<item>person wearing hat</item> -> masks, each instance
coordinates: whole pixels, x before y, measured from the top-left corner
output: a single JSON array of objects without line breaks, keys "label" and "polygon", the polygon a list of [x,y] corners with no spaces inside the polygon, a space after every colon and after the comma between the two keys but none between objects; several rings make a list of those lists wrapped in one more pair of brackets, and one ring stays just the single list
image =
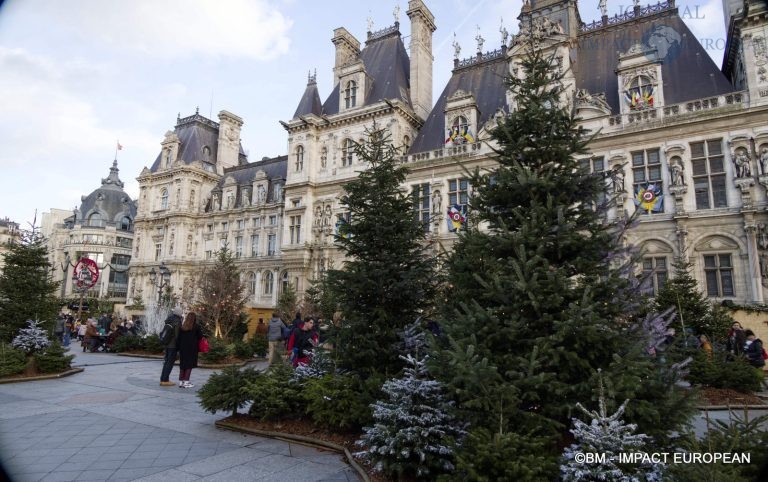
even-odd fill
[{"label": "person wearing hat", "polygon": [[177,345],[182,318],[183,313],[181,307],[178,306],[172,309],[172,313],[166,318],[165,323],[173,328],[173,335],[170,340],[165,346],[165,351],[164,362],[161,374],[160,385],[163,386],[173,386],[176,384],[170,381],[170,375],[176,359],[178,350]]}]

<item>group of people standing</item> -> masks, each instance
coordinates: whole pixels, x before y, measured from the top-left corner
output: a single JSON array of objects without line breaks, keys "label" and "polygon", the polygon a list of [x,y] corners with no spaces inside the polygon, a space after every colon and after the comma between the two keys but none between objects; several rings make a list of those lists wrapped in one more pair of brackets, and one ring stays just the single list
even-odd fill
[{"label": "group of people standing", "polygon": [[764,349],[762,341],[756,337],[753,331],[749,329],[745,330],[739,322],[734,322],[731,327],[728,333],[728,338],[726,343],[728,352],[734,356],[739,356],[744,355],[748,362],[753,366],[757,368],[761,368],[765,366]]},{"label": "group of people standing", "polygon": [[175,307],[165,321],[166,325],[170,325],[174,331],[170,340],[165,346],[164,362],[161,374],[160,386],[173,386],[174,382],[170,382],[170,376],[178,354],[179,360],[179,388],[191,388],[195,386],[190,382],[191,370],[197,367],[200,341],[203,337],[202,330],[197,320],[196,312],[189,312],[184,316],[181,307]]},{"label": "group of people standing", "polygon": [[314,316],[302,320],[300,313],[296,313],[294,320],[288,325],[282,322],[278,312],[273,312],[268,328],[268,340],[269,346],[268,359],[272,364],[280,350],[284,348],[286,357],[294,367],[309,364],[312,351],[320,342],[319,324]]}]

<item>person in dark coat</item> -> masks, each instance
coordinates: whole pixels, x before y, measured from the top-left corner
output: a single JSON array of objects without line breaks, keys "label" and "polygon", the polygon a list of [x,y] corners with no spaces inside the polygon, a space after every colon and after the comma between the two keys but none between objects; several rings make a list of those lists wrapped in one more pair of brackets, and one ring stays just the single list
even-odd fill
[{"label": "person in dark coat", "polygon": [[196,314],[190,311],[186,316],[182,325],[178,336],[177,347],[179,352],[180,360],[179,388],[191,388],[195,385],[189,382],[192,369],[197,366],[199,346],[199,342],[203,335],[200,327],[196,320]]},{"label": "person in dark coat", "polygon": [[753,331],[748,328],[745,332],[746,339],[743,352],[750,364],[757,368],[761,368],[765,366],[765,361],[763,357],[763,345],[761,340],[757,339]]},{"label": "person in dark coat", "polygon": [[177,342],[179,337],[180,327],[182,323],[182,309],[179,307],[175,307],[170,315],[166,318],[165,323],[173,326],[174,332],[173,336],[170,341],[165,347],[165,351],[164,362],[161,374],[160,385],[163,386],[172,386],[175,384],[169,380],[178,352],[178,347]]}]

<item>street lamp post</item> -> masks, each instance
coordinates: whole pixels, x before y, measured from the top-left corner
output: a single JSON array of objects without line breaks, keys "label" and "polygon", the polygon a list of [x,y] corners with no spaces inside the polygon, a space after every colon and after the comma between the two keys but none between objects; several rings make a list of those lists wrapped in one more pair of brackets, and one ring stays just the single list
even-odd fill
[{"label": "street lamp post", "polygon": [[161,262],[159,269],[159,274],[155,271],[154,267],[151,268],[148,274],[149,275],[150,283],[158,288],[158,295],[157,304],[159,308],[161,302],[163,289],[170,286],[171,271]]}]

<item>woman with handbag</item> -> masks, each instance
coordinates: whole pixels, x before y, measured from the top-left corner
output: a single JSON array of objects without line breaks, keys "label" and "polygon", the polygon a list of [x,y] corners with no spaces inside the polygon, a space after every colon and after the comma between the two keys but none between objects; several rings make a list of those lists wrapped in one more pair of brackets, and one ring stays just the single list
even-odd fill
[{"label": "woman with handbag", "polygon": [[197,362],[200,342],[203,337],[202,331],[196,319],[196,314],[190,311],[186,316],[180,328],[177,345],[180,361],[179,388],[191,388],[195,386],[189,382],[192,369],[197,367]]}]

